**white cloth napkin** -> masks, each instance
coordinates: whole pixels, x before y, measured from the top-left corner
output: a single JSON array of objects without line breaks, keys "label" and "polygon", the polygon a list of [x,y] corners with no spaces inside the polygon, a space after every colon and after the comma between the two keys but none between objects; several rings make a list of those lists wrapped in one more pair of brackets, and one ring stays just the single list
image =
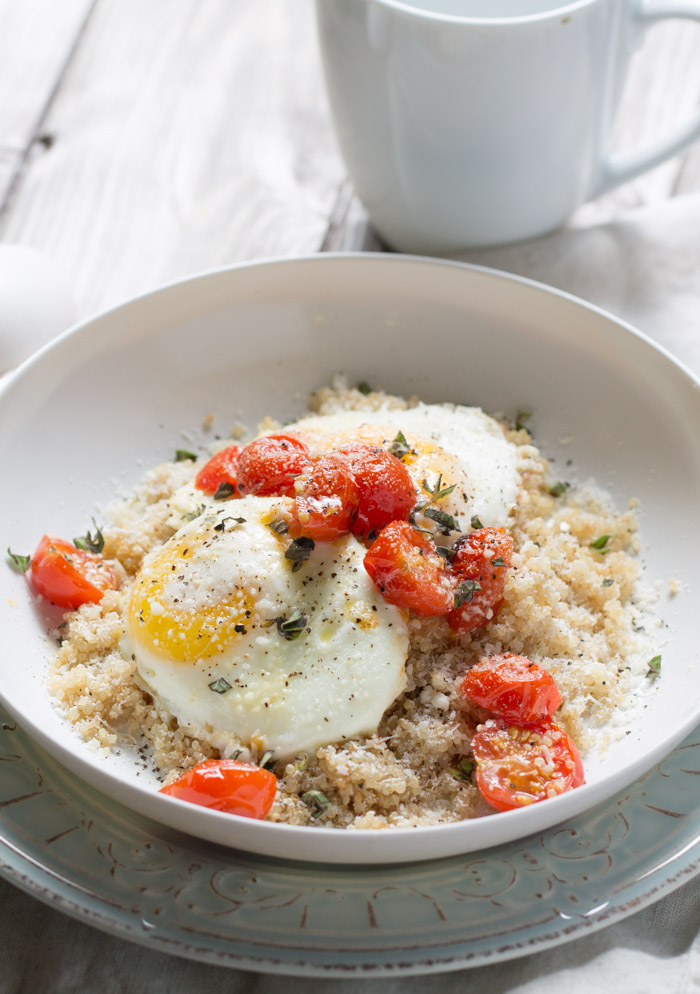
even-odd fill
[{"label": "white cloth napkin", "polygon": [[[340,994],[380,991],[384,994],[556,994],[608,994],[700,994],[700,882],[700,877],[653,906],[615,925],[565,945],[527,957],[450,974],[417,977],[358,980],[305,979],[258,975],[185,961],[130,944],[79,924],[0,881],[0,936],[30,937],[30,941],[8,942],[0,956],[0,993],[9,994],[32,991],[65,994],[99,991],[103,994],[188,994],[205,990],[209,994]],[[637,210],[614,222],[583,229],[572,228],[535,241],[502,249],[469,254],[467,260],[534,278],[587,299],[634,324],[700,375],[700,196],[688,196],[651,208]]]}]

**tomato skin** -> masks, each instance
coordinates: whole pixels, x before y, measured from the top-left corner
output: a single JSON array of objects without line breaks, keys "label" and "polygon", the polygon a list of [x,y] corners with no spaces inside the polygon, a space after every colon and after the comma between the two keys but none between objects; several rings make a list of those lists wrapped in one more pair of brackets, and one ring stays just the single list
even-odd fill
[{"label": "tomato skin", "polygon": [[238,489],[243,494],[252,494],[260,496],[295,496],[294,478],[300,474],[309,460],[309,450],[304,442],[292,436],[282,435],[268,435],[254,440],[242,450],[238,464]]},{"label": "tomato skin", "polygon": [[419,616],[432,616],[445,614],[454,604],[454,585],[445,560],[436,553],[434,544],[429,537],[419,532],[406,522],[396,520],[389,523],[380,533],[364,557],[365,568],[388,602],[400,607],[409,609]]},{"label": "tomato skin", "polygon": [[551,720],[526,728],[510,724],[500,719],[491,719],[479,727],[472,740],[472,746],[476,767],[476,783],[484,799],[498,811],[514,810],[556,796],[581,785],[584,781],[583,765],[577,748],[568,735]]},{"label": "tomato skin", "polygon": [[107,589],[116,589],[119,585],[119,575],[100,555],[78,549],[69,542],[44,535],[31,559],[30,574],[31,583],[39,594],[52,603],[60,607],[76,609],[85,603],[98,603]]},{"label": "tomato skin", "polygon": [[353,533],[367,537],[377,533],[393,520],[406,521],[416,499],[415,488],[408,469],[400,460],[383,447],[359,444],[338,450],[336,454],[346,462],[359,488],[359,508],[352,529]]},{"label": "tomato skin", "polygon": [[341,460],[331,455],[323,455],[312,459],[307,465],[300,477],[295,480],[295,503],[292,523],[288,532],[292,538],[303,536],[321,542],[328,542],[350,531],[356,517],[359,504],[359,490],[354,478],[346,464]]},{"label": "tomato skin", "polygon": [[562,697],[550,672],[523,656],[510,653],[505,653],[482,658],[478,664],[468,671],[460,687],[466,697],[508,722],[519,725],[536,724],[550,717],[562,703]]},{"label": "tomato skin", "polygon": [[215,493],[221,483],[226,483],[237,487],[237,469],[242,447],[238,445],[232,445],[214,454],[197,475],[195,481],[196,488],[209,493]]},{"label": "tomato skin", "polygon": [[277,784],[275,776],[268,770],[231,760],[220,760],[208,759],[197,764],[172,783],[159,789],[161,793],[189,802],[231,814],[262,820],[269,811],[275,799]]},{"label": "tomato skin", "polygon": [[[503,528],[484,527],[460,537],[454,545],[455,554],[451,565],[459,583],[468,580],[478,582],[480,589],[475,590],[472,599],[448,614],[448,623],[457,633],[462,634],[486,625],[492,620],[501,602],[507,573],[512,561],[513,541]],[[493,560],[503,560],[503,565],[493,565]]]}]

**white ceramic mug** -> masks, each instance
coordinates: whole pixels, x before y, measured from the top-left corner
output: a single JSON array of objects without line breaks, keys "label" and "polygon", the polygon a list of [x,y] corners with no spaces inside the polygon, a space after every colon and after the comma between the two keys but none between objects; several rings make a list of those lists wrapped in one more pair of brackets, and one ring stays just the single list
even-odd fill
[{"label": "white ceramic mug", "polygon": [[700,136],[700,112],[657,144],[619,159],[610,157],[609,135],[631,55],[648,24],[669,17],[700,20],[698,0],[582,0],[564,5],[553,0],[316,0],[319,32],[328,92],[342,152],[356,189],[380,235],[395,249],[410,252],[445,253],[526,239],[559,227],[580,204],[660,163]]}]

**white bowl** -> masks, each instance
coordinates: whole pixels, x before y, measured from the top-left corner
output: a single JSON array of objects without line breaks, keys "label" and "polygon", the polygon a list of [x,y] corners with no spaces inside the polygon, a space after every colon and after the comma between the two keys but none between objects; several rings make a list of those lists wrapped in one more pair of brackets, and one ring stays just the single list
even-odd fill
[{"label": "white bowl", "polygon": [[[24,553],[32,550],[43,531],[70,537],[82,531],[99,505],[139,482],[146,468],[171,456],[182,437],[212,411],[222,432],[240,417],[251,426],[268,413],[284,419],[302,413],[305,396],[338,371],[400,394],[418,393],[423,400],[464,402],[506,412],[533,410],[532,425],[543,453],[573,459],[579,479],[591,476],[610,490],[622,508],[631,496],[639,497],[643,557],[653,578],[680,581],[681,593],[666,601],[662,675],[649,690],[645,714],[622,740],[587,765],[587,783],[575,791],[525,809],[468,822],[417,830],[349,831],[260,823],[215,812],[159,795],[126,754],[105,758],[82,743],[52,709],[45,687],[46,662],[52,651],[21,576],[0,569],[0,614],[4,636],[0,673],[1,701],[30,734],[86,781],[146,816],[206,839],[245,850],[288,858],[334,862],[393,862],[441,857],[510,841],[569,819],[629,784],[675,746],[700,720],[700,630],[697,607],[689,598],[700,558],[695,497],[700,491],[700,390],[692,375],[634,330],[593,307],[529,281],[473,267],[407,256],[319,256],[241,266],[189,279],[130,302],[70,331],[22,366],[0,392],[0,458],[4,467],[0,504],[4,544]],[[563,453],[557,441],[564,435],[574,439]]]}]

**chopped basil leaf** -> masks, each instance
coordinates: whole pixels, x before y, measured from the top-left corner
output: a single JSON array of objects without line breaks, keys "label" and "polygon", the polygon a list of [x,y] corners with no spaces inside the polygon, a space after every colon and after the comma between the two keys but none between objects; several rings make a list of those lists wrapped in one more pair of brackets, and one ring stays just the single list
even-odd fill
[{"label": "chopped basil leaf", "polygon": [[97,554],[101,553],[104,547],[104,538],[93,517],[92,521],[96,532],[94,536],[88,531],[85,536],[78,537],[73,540],[75,547],[81,550]]},{"label": "chopped basil leaf", "polygon": [[301,797],[302,802],[312,809],[312,818],[318,818],[324,815],[333,805],[326,796],[319,790],[311,790],[304,793]]},{"label": "chopped basil leaf", "polygon": [[436,486],[432,489],[427,480],[423,479],[421,484],[424,490],[431,498],[432,502],[437,502],[452,493],[456,489],[456,484],[442,488],[442,474],[439,474]]},{"label": "chopped basil leaf", "polygon": [[401,431],[399,431],[389,447],[389,452],[397,458],[401,459],[412,451],[411,450],[404,435]]},{"label": "chopped basil leaf", "polygon": [[602,587],[608,587],[613,585],[614,583],[614,579],[612,578],[605,578],[602,582]]},{"label": "chopped basil leaf", "polygon": [[446,512],[436,508],[428,507],[424,511],[424,516],[434,521],[438,524],[441,534],[448,535],[453,531],[460,531],[459,525],[455,518]]},{"label": "chopped basil leaf", "polygon": [[563,495],[570,486],[569,482],[564,481],[560,481],[549,488],[549,494],[555,497],[559,497]]},{"label": "chopped basil leaf", "polygon": [[239,517],[225,516],[214,526],[214,530],[218,532],[225,532],[225,523],[229,520],[233,521],[237,524],[241,524],[246,523],[247,518]]},{"label": "chopped basil leaf", "polygon": [[473,515],[471,519],[471,528],[476,530],[484,527],[481,521],[477,515]]},{"label": "chopped basil leaf", "polygon": [[232,689],[232,685],[223,677],[221,677],[216,680],[208,684],[209,689],[218,694],[223,694]]},{"label": "chopped basil leaf", "polygon": [[455,778],[463,782],[470,782],[474,765],[472,761],[463,757],[455,767],[451,767],[450,771]]},{"label": "chopped basil leaf", "polygon": [[289,527],[289,523],[283,519],[277,519],[273,521],[268,523],[268,527],[275,532],[280,535],[287,533]]},{"label": "chopped basil leaf", "polygon": [[186,461],[188,460],[193,461],[197,461],[197,456],[189,450],[181,449],[176,449],[175,457],[175,461],[178,462]]},{"label": "chopped basil leaf", "polygon": [[408,517],[409,523],[418,531],[429,535],[433,534],[431,530],[420,527],[416,522],[416,514],[423,512],[428,505],[428,501],[419,501],[411,510]]},{"label": "chopped basil leaf", "polygon": [[455,592],[454,597],[454,609],[458,610],[464,603],[473,601],[474,593],[482,589],[480,583],[475,580],[464,580],[459,586]]},{"label": "chopped basil leaf", "polygon": [[365,381],[361,381],[357,387],[358,391],[365,396],[372,392],[372,388],[370,387],[369,383]]},{"label": "chopped basil leaf", "polygon": [[608,551],[606,548],[608,542],[613,536],[610,534],[603,534],[589,544],[589,548],[599,551],[603,550]]},{"label": "chopped basil leaf", "polygon": [[654,678],[658,677],[660,675],[661,667],[661,655],[656,655],[649,661],[648,666],[647,676]]},{"label": "chopped basil leaf", "polygon": [[515,426],[515,430],[521,430],[526,428],[526,423],[532,415],[532,412],[527,410],[521,410],[517,412]]},{"label": "chopped basil leaf", "polygon": [[456,550],[454,548],[439,546],[435,545],[435,550],[437,554],[444,558],[448,561],[451,562],[456,554]]},{"label": "chopped basil leaf", "polygon": [[8,546],[7,552],[11,566],[18,572],[26,572],[31,563],[31,556],[18,554],[13,553]]},{"label": "chopped basil leaf", "polygon": [[285,557],[293,562],[293,571],[298,571],[301,567],[310,557],[311,553],[315,547],[315,543],[313,539],[302,536],[293,540],[285,552]]},{"label": "chopped basil leaf", "polygon": [[233,484],[226,482],[220,482],[214,495],[214,500],[223,500],[232,497],[236,489]]},{"label": "chopped basil leaf", "polygon": [[506,564],[502,557],[497,557],[491,560],[493,566],[501,567],[505,567]]},{"label": "chopped basil leaf", "polygon": [[205,505],[202,504],[193,510],[184,514],[183,518],[188,521],[192,521],[203,513],[205,509]]},{"label": "chopped basil leaf", "polygon": [[284,638],[289,641],[298,639],[303,632],[307,624],[308,620],[307,616],[297,608],[288,619],[284,616],[274,619],[279,633]]}]

